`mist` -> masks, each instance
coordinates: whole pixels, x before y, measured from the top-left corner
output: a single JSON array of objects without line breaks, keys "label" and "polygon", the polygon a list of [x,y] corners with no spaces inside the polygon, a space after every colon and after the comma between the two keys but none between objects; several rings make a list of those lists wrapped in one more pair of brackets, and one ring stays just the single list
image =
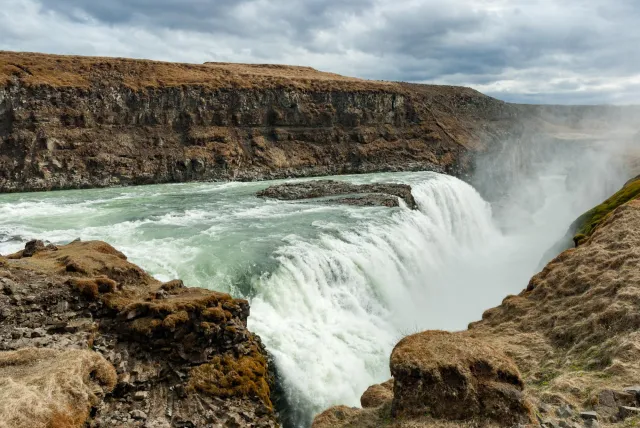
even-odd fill
[{"label": "mist", "polygon": [[535,126],[525,127],[520,138],[501,141],[493,145],[491,151],[476,156],[474,173],[470,182],[492,206],[494,221],[507,239],[521,241],[517,250],[526,261],[505,269],[520,269],[532,276],[560,252],[573,246],[573,224],[580,215],[599,204],[620,189],[627,180],[640,173],[638,161],[640,157],[638,133],[638,108],[625,109],[610,107],[554,107],[544,106],[537,111]]}]

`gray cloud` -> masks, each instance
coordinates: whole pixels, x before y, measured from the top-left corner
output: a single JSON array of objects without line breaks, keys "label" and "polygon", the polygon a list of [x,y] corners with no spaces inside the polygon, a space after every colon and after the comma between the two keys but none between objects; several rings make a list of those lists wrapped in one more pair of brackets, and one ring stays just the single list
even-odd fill
[{"label": "gray cloud", "polygon": [[510,101],[568,103],[640,103],[640,3],[634,0],[454,0],[447,2],[436,0],[298,0],[114,0],[99,2],[91,0],[4,0],[0,13],[0,49],[40,51],[55,53],[126,56],[176,61],[203,62],[208,60],[250,62],[269,62],[308,65],[324,70],[367,78],[468,85],[487,93]]}]

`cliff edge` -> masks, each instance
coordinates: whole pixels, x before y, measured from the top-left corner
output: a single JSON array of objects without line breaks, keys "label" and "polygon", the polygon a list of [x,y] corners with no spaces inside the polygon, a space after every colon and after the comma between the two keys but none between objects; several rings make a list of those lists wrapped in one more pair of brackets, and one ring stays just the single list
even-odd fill
[{"label": "cliff edge", "polygon": [[75,242],[59,247],[32,240],[20,253],[0,258],[0,427],[146,427],[279,427],[271,399],[273,381],[267,354],[259,338],[247,330],[248,302],[222,293],[196,288],[186,288],[179,280],[161,283],[127,260],[123,254],[103,242]]},{"label": "cliff edge", "polygon": [[491,98],[469,88],[370,81],[326,73],[305,67],[211,63],[195,65],[112,58],[60,56],[0,51],[0,192],[26,191],[204,180],[244,180],[398,170],[431,170],[463,175],[470,167],[469,153],[483,149],[513,132],[520,111],[514,106]]}]

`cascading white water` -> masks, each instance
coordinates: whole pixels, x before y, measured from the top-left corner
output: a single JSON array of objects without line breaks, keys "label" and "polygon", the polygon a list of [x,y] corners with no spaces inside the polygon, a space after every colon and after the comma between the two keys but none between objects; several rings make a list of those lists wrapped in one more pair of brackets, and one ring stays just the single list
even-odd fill
[{"label": "cascading white water", "polygon": [[466,269],[465,262],[478,253],[478,247],[500,238],[500,231],[493,225],[490,207],[469,184],[447,176],[437,176],[412,189],[420,210],[403,209],[383,222],[363,225],[357,230],[322,236],[312,242],[291,237],[288,245],[278,250],[279,268],[256,282],[257,297],[251,301],[252,313],[250,327],[262,336],[269,350],[275,355],[291,406],[307,417],[333,404],[359,405],[359,396],[369,385],[389,379],[388,357],[393,346],[404,333],[423,328],[459,328],[459,317],[443,317],[443,311],[457,311],[461,308],[447,305],[474,295],[475,282],[460,281],[449,284],[451,270]]},{"label": "cascading white water", "polygon": [[[211,288],[251,299],[249,327],[260,335],[274,357],[289,407],[291,425],[307,428],[314,414],[333,404],[359,405],[359,397],[369,385],[389,379],[388,359],[392,348],[403,335],[426,329],[462,329],[503,298],[524,288],[544,253],[564,233],[571,222],[586,209],[601,200],[620,184],[603,156],[596,156],[557,161],[539,169],[539,175],[509,191],[509,197],[495,214],[473,187],[455,178],[432,173],[393,173],[332,177],[354,183],[403,182],[411,184],[419,209],[339,206],[310,201],[300,202],[267,201],[256,198],[254,193],[273,183],[203,183],[0,196],[0,254],[16,251],[34,237],[62,244],[76,238],[105,240],[124,252],[133,261],[163,280],[181,277],[187,285]],[[591,169],[573,179],[579,191],[567,185],[566,177],[571,165],[590,162]]]}]

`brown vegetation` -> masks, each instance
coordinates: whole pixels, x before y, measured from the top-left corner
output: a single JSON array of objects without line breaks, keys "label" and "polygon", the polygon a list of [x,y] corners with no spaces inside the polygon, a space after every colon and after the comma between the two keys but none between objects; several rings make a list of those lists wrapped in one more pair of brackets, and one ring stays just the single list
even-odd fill
[{"label": "brown vegetation", "polygon": [[89,414],[90,409],[100,403],[104,396],[113,389],[116,383],[116,371],[100,354],[91,351],[40,349],[31,348],[10,352],[0,352],[0,427],[19,428],[44,427],[59,428],[74,428],[83,426]]},{"label": "brown vegetation", "polygon": [[216,356],[208,363],[194,368],[190,373],[189,386],[192,390],[200,391],[220,398],[239,397],[256,397],[264,403],[268,408],[272,408],[270,397],[270,389],[268,384],[267,361],[261,353],[255,351],[248,355],[237,356],[231,355]]},{"label": "brown vegetation", "polygon": [[132,89],[184,86],[197,86],[211,89],[230,88],[269,88],[288,87],[299,89],[328,90],[332,89],[356,91],[361,90],[400,90],[399,84],[395,83],[357,79],[319,71],[308,67],[287,66],[283,65],[218,63],[186,64],[118,58],[67,56],[0,51],[0,84],[8,83],[15,78],[27,86],[78,87],[88,88],[94,84],[123,85]]},{"label": "brown vegetation", "polygon": [[474,418],[492,419],[506,426],[532,422],[531,410],[522,393],[523,385],[518,369],[512,361],[496,348],[473,339],[458,335],[440,331],[429,331],[406,337],[397,344],[392,353],[390,364],[395,383],[392,413],[394,417],[405,418],[417,417],[427,414],[439,419],[450,420],[464,420]]},{"label": "brown vegetation", "polygon": [[[17,350],[24,363],[3,365],[0,351],[0,419],[5,416],[47,420],[39,425],[54,428],[84,426],[142,426],[146,423],[156,426],[209,426],[215,422],[235,426],[249,418],[256,427],[274,427],[276,423],[270,396],[272,380],[264,348],[258,338],[246,329],[249,307],[247,301],[209,290],[186,287],[178,280],[162,284],[128,261],[124,255],[105,243],[76,241],[62,247],[27,244],[26,249],[11,256],[0,273],[0,349]],[[66,371],[71,374],[69,382],[73,382],[73,366],[88,367],[76,361],[90,361],[89,354],[111,367],[108,390],[113,389],[116,375],[110,363],[117,368],[117,387],[110,395],[99,394],[77,402],[63,399],[64,391],[50,394],[48,390],[36,386],[50,381],[46,373],[54,373],[56,378]],[[3,382],[13,384],[23,373],[26,382],[49,397],[36,406],[31,399],[17,400],[18,396],[29,397],[26,393],[3,389]],[[28,348],[35,347],[53,347],[50,362]],[[11,394],[11,406],[4,408],[3,392]],[[96,350],[75,355],[69,348]],[[27,426],[21,421],[8,424],[10,428]],[[90,369],[91,375],[102,379],[102,372]],[[38,360],[37,364],[25,359],[29,354]],[[95,408],[100,405],[88,420],[90,408]],[[70,388],[63,382],[58,382],[60,388]],[[33,410],[25,411],[25,406],[34,406]]]}]

